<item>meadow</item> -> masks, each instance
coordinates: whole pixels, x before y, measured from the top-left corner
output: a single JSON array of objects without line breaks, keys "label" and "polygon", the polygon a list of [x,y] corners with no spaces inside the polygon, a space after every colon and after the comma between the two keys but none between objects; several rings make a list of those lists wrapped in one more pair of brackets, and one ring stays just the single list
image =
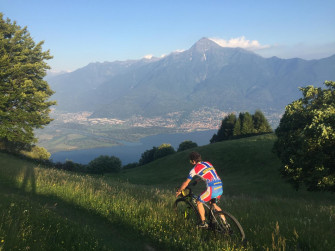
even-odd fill
[{"label": "meadow", "polygon": [[[274,134],[217,143],[197,148],[200,153],[216,167],[224,183],[224,195],[219,205],[234,215],[241,223],[245,231],[248,242],[244,246],[239,243],[233,243],[209,231],[198,229],[176,219],[173,209],[175,189],[185,179],[190,168],[188,157],[190,150],[174,154],[141,167],[126,170],[116,175],[97,176],[83,175],[43,167],[0,152],[0,250],[152,250],[332,250],[335,246],[335,203],[334,194],[309,192],[303,189],[296,191],[279,176],[278,169],[280,163],[271,150],[275,138]],[[199,191],[204,187],[199,186],[195,189]]]}]

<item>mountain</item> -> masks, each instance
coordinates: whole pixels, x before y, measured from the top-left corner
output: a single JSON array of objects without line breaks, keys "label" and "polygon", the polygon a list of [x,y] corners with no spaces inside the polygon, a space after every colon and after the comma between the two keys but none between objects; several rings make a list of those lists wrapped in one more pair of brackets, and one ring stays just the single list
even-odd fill
[{"label": "mountain", "polygon": [[89,111],[93,112],[92,117],[106,117],[127,118],[137,114],[146,117],[168,114],[174,112],[188,113],[206,107],[214,108],[225,112],[234,111],[253,111],[258,108],[264,111],[283,111],[286,105],[302,96],[298,88],[307,85],[321,86],[325,80],[335,80],[335,55],[330,57],[318,60],[305,60],[297,58],[289,59],[281,59],[276,57],[264,58],[252,52],[239,48],[223,48],[208,38],[202,38],[189,49],[179,53],[173,53],[163,58],[159,58],[98,63],[92,63],[85,67],[73,72],[51,77],[48,81],[51,87],[56,93],[52,98],[58,101],[57,109],[70,112]]}]

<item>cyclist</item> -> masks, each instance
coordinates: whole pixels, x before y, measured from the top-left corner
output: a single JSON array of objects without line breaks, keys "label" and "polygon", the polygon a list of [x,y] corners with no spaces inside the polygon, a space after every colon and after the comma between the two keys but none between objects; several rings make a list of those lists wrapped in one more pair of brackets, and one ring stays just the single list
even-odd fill
[{"label": "cyclist", "polygon": [[[197,200],[197,206],[198,210],[201,220],[199,227],[205,228],[209,227],[205,220],[205,212],[204,208],[203,203],[208,202],[215,198],[218,199],[221,197],[223,191],[222,188],[222,182],[212,164],[208,162],[202,161],[201,155],[197,152],[191,152],[189,156],[190,160],[190,163],[195,167],[190,171],[186,181],[182,183],[181,187],[176,191],[176,198],[180,195],[181,191],[185,189],[188,185],[194,176],[198,176],[202,180],[206,182],[207,189],[202,193],[199,196]],[[212,204],[217,212],[222,210],[217,204],[213,202]]]}]

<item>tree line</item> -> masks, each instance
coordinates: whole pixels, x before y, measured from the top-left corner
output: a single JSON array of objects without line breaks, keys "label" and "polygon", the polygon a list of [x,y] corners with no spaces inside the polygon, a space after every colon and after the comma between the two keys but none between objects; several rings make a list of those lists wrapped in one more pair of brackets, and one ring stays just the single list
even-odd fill
[{"label": "tree line", "polygon": [[[125,166],[124,168],[131,168],[144,165],[149,163],[155,160],[166,156],[172,154],[174,154],[176,151],[171,145],[172,144],[163,143],[158,147],[154,146],[152,149],[146,150],[143,154],[142,152],[141,157],[138,163],[132,163]],[[193,142],[189,140],[184,140],[186,141],[181,142],[177,150],[177,153],[178,152],[193,148],[198,146],[197,143]]]},{"label": "tree line", "polygon": [[214,134],[209,143],[221,142],[220,141],[233,139],[261,134],[268,133],[273,131],[267,120],[261,111],[257,110],[252,116],[249,112],[240,112],[238,118],[235,113],[231,113],[223,119],[221,125],[216,134]]}]

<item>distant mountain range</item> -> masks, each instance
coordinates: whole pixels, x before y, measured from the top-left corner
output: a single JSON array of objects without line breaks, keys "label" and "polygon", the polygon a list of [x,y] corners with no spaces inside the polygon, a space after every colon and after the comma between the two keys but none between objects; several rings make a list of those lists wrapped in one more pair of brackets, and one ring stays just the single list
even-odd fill
[{"label": "distant mountain range", "polygon": [[224,48],[206,38],[202,38],[186,51],[171,54],[163,58],[158,58],[98,63],[92,63],[73,72],[49,77],[47,79],[52,89],[56,92],[52,98],[58,102],[57,110],[72,112],[89,111],[93,112],[92,117],[121,118],[127,118],[134,115],[140,115],[145,117],[158,116],[174,112],[188,113],[207,107],[217,109],[225,112],[236,111],[248,111],[252,112],[256,109],[260,109],[265,112],[278,111],[283,111],[286,105],[302,96],[298,88],[309,85],[321,86],[325,80],[335,80],[335,55],[319,60],[305,60],[297,58],[289,59],[281,59],[276,57],[264,58],[252,52],[239,48]]}]

